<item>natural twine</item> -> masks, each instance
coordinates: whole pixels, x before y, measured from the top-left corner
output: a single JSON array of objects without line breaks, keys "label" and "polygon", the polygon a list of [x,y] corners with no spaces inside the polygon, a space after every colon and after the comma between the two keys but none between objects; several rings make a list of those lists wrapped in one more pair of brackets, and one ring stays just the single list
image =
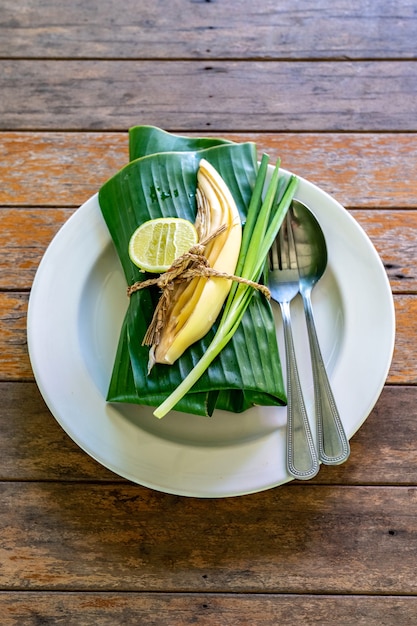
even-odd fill
[{"label": "natural twine", "polygon": [[224,224],[204,240],[193,246],[189,250],[174,261],[168,270],[157,277],[143,281],[137,281],[126,290],[129,297],[137,291],[152,286],[158,286],[162,292],[150,324],[141,345],[158,345],[161,331],[165,323],[165,319],[171,300],[174,285],[191,280],[197,277],[214,278],[223,278],[245,284],[258,290],[269,299],[271,294],[267,286],[232,274],[221,272],[209,266],[208,260],[204,255],[205,248],[209,242],[227,229]]}]

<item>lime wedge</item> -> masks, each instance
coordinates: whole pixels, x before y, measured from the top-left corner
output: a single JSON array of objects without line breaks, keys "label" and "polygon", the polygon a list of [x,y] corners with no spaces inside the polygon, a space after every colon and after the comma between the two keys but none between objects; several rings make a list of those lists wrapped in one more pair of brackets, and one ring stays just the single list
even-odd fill
[{"label": "lime wedge", "polygon": [[140,225],[133,234],[129,243],[128,251],[131,261],[142,270],[153,273],[161,273],[165,271],[172,265],[173,261],[189,250],[194,245],[198,242],[198,234],[193,224],[186,219],[170,217],[149,220]]}]

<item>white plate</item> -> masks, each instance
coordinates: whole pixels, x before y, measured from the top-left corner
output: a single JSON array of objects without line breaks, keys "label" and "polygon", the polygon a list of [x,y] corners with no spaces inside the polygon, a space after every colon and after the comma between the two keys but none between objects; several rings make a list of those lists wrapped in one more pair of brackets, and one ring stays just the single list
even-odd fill
[{"label": "white plate", "polygon": [[[127,304],[125,279],[95,195],[79,208],[58,233],[46,251],[33,282],[28,313],[28,346],[35,378],[48,407],[69,436],[92,457],[117,474],[139,484],[168,493],[199,497],[221,497],[241,495],[268,489],[291,480],[285,465],[286,408],[259,407],[239,415],[218,411],[211,419],[173,412],[160,421],[153,416],[151,407],[109,404],[105,400],[121,326]],[[392,358],[395,330],[393,299],[384,268],[368,237],[343,207],[327,194],[306,180],[300,179],[297,197],[311,208],[320,222],[327,240],[329,264],[325,274],[313,291],[313,303],[318,333],[334,394],[349,438],[357,431],[372,409],[383,387]],[[294,330],[300,370],[307,406],[312,414],[313,398],[307,338],[301,304],[297,300],[293,306]],[[284,362],[280,319],[277,313],[277,330]]]}]

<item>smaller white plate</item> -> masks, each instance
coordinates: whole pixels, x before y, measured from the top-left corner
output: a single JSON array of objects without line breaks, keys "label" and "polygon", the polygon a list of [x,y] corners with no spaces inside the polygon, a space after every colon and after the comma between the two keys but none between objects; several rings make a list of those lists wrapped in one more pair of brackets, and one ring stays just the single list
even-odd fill
[{"label": "smaller white plate", "polygon": [[[49,409],[70,437],[93,458],[122,477],[160,491],[196,497],[220,497],[242,495],[271,488],[291,480],[286,470],[285,455],[286,407],[260,407],[238,414],[217,411],[211,419],[173,412],[160,421],[152,416],[152,408],[132,405],[109,405],[105,400],[121,326],[127,306],[126,282],[95,195],[76,211],[55,237],[43,257],[32,287],[28,315],[28,346],[35,378]],[[333,391],[349,438],[357,431],[372,409],[383,387],[392,358],[395,330],[393,299],[387,277],[379,257],[368,237],[345,209],[330,196],[308,181],[300,179],[297,197],[311,208],[322,226],[328,246],[328,269],[313,291],[313,304],[318,334]],[[310,416],[313,412],[313,395],[307,338],[302,307],[298,299],[293,306],[294,334],[303,389]],[[277,311],[277,329],[283,364],[285,359],[280,318]]]}]

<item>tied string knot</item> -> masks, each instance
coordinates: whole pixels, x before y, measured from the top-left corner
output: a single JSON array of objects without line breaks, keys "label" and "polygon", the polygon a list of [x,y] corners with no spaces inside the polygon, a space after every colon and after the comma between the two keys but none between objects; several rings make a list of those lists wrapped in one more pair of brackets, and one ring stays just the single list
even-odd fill
[{"label": "tied string knot", "polygon": [[207,258],[204,254],[206,245],[225,230],[227,226],[223,225],[204,240],[194,245],[186,252],[176,259],[166,271],[158,276],[144,281],[138,281],[128,287],[127,293],[129,297],[137,291],[156,285],[162,292],[150,324],[141,345],[158,345],[161,333],[172,298],[174,287],[181,283],[189,281],[197,277],[212,278],[221,278],[245,284],[258,290],[270,299],[270,291],[266,286],[238,276],[216,270],[210,266]]}]

